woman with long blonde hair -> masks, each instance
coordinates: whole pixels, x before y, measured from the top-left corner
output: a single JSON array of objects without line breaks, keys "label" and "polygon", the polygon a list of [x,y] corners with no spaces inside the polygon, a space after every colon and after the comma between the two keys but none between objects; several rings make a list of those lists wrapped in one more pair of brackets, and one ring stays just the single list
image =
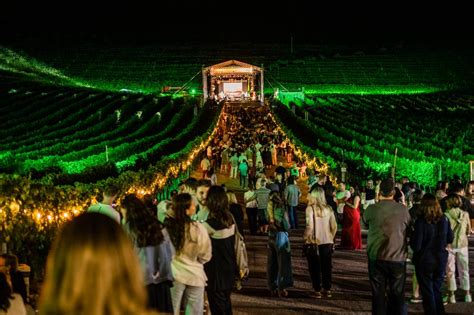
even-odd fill
[{"label": "woman with long blonde hair", "polygon": [[314,291],[314,295],[317,299],[322,297],[321,289],[327,298],[332,297],[331,291],[332,265],[332,250],[337,229],[337,225],[333,210],[327,205],[324,190],[320,187],[315,187],[309,196],[308,205],[306,209],[306,227],[304,235],[305,247],[310,249],[305,254],[307,258],[309,270]]},{"label": "woman with long blonde hair", "polygon": [[147,298],[139,263],[130,240],[120,225],[112,219],[100,213],[84,213],[65,224],[55,241],[48,257],[45,281],[40,300],[40,314],[44,315],[55,314],[96,315],[143,314],[147,313],[146,306]]}]

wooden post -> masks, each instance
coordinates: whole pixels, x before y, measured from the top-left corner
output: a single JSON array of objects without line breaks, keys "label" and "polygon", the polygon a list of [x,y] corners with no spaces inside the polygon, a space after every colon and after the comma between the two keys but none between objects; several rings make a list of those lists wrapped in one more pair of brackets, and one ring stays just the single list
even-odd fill
[{"label": "wooden post", "polygon": [[470,179],[471,181],[474,180],[474,160],[470,161]]},{"label": "wooden post", "polygon": [[263,63],[261,66],[261,73],[260,84],[261,96],[260,101],[261,105],[264,105],[264,72]]},{"label": "wooden post", "polygon": [[347,181],[346,180],[347,165],[344,161],[341,165],[341,181],[343,182]]},{"label": "wooden post", "polygon": [[207,75],[205,71],[204,70],[204,64],[202,67],[202,74],[203,92],[203,103],[205,103],[208,97],[207,77]]},{"label": "wooden post", "polygon": [[395,150],[394,161],[392,169],[392,177],[395,181],[395,173],[396,167],[397,151],[398,149],[397,146]]}]

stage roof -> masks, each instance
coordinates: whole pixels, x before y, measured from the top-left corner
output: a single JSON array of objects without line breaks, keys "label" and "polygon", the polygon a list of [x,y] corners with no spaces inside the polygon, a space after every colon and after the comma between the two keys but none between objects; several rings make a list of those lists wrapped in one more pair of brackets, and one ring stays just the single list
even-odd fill
[{"label": "stage roof", "polygon": [[210,75],[217,75],[238,74],[252,74],[255,72],[262,72],[262,68],[246,63],[236,60],[230,60],[224,62],[207,67],[202,70],[205,72],[209,72]]}]

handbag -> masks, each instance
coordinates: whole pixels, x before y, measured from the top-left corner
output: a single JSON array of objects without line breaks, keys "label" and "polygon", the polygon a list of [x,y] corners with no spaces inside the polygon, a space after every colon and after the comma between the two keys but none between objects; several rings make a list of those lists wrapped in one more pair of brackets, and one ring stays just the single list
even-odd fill
[{"label": "handbag", "polygon": [[243,236],[240,233],[237,227],[237,225],[234,218],[233,217],[234,222],[235,232],[235,246],[234,246],[236,258],[236,263],[238,271],[238,280],[242,280],[248,277],[249,273],[248,263],[248,259],[246,247]]},{"label": "handbag", "polygon": [[[312,256],[319,256],[319,248],[317,244],[313,243],[307,243],[303,244],[303,256],[307,256],[305,257]],[[315,228],[316,228],[315,224],[314,207],[313,209],[313,216],[312,214],[313,220],[313,225],[314,239],[316,239],[316,232]]]}]

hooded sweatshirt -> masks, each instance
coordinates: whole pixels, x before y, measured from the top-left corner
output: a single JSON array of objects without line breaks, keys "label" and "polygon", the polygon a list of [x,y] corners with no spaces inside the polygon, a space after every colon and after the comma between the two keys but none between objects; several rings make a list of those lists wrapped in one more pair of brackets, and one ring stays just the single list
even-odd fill
[{"label": "hooded sweatshirt", "polygon": [[468,236],[470,232],[471,228],[469,214],[459,208],[453,208],[446,211],[445,214],[448,219],[454,235],[454,240],[452,244],[452,248],[463,248],[468,247]]}]

